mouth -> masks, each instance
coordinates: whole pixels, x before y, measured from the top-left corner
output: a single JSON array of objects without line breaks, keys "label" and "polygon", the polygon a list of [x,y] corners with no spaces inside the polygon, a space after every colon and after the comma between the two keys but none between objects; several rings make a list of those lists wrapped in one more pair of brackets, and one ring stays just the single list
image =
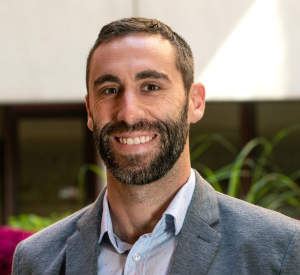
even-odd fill
[{"label": "mouth", "polygon": [[147,143],[156,138],[157,135],[153,134],[155,135],[148,135],[132,137],[115,137],[115,138],[119,143],[127,145],[135,145]]}]

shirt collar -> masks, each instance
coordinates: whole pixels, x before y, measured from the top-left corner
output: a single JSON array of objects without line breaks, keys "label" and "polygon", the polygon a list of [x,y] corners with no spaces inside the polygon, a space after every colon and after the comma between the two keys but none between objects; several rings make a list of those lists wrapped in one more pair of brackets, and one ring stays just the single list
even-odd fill
[{"label": "shirt collar", "polygon": [[181,188],[172,201],[164,213],[165,216],[170,215],[174,218],[175,234],[176,235],[179,233],[183,225],[187,210],[191,200],[194,191],[195,185],[195,173],[191,168],[191,173],[189,178],[186,184]]},{"label": "shirt collar", "polygon": [[101,243],[103,239],[105,233],[107,232],[108,237],[111,243],[114,247],[118,253],[122,253],[129,249],[133,246],[129,244],[124,242],[121,242],[118,238],[114,233],[109,209],[107,194],[107,190],[106,190],[103,201],[103,209],[100,233],[99,242],[97,243]]},{"label": "shirt collar", "polygon": [[[194,191],[195,185],[195,173],[191,168],[191,173],[189,178],[185,185],[181,188],[172,201],[162,216],[165,218],[169,215],[174,218],[175,234],[177,235],[180,231],[183,225],[187,210],[191,200]],[[101,226],[100,233],[99,242],[100,244],[106,231],[110,240],[110,241],[118,253],[122,253],[132,247],[132,245],[128,244],[128,247],[118,247],[119,242],[117,238],[114,234],[110,215],[107,194],[107,190],[106,190],[103,201],[103,209]]]}]

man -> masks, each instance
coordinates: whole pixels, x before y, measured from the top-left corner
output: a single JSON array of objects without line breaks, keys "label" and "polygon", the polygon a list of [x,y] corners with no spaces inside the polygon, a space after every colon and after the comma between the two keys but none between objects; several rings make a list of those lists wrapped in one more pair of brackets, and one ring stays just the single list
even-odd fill
[{"label": "man", "polygon": [[107,187],[93,204],[23,241],[16,250],[14,258],[13,274],[200,274],[300,274],[300,226],[298,222],[277,213],[254,206],[218,193],[191,168],[188,139],[189,125],[198,121],[204,114],[205,89],[201,83],[193,83],[193,56],[187,43],[167,26],[159,21],[142,18],[128,18],[113,22],[103,27],[88,57],[86,78],[88,93],[86,97],[89,129],[93,131],[96,146],[107,167]]}]

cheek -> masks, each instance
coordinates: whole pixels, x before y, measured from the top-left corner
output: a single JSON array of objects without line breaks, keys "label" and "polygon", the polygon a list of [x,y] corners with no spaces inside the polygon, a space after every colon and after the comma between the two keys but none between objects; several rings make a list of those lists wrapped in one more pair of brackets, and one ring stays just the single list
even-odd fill
[{"label": "cheek", "polygon": [[169,102],[164,101],[163,103],[158,105],[154,108],[148,109],[148,113],[152,119],[155,119],[163,121],[170,119],[174,121],[178,121],[179,119],[185,104],[185,102],[180,103],[173,100],[167,101]]},{"label": "cheek", "polygon": [[93,110],[93,115],[94,121],[99,123],[100,122],[104,121],[108,119],[111,119],[112,115],[112,106],[104,102],[100,102],[96,104],[95,103]]},{"label": "cheek", "polygon": [[173,94],[170,94],[166,95],[161,95],[159,99],[155,102],[155,105],[151,106],[156,110],[160,110],[158,111],[165,112],[170,113],[170,114],[175,112],[176,113],[180,111],[183,107],[185,103],[185,98],[179,97]]},{"label": "cheek", "polygon": [[176,109],[172,103],[168,104],[167,105],[166,101],[163,101],[163,103],[161,102],[153,106],[146,106],[145,108],[146,118],[148,118],[148,120],[163,120],[163,121],[167,118],[172,118],[174,115],[174,109]]}]

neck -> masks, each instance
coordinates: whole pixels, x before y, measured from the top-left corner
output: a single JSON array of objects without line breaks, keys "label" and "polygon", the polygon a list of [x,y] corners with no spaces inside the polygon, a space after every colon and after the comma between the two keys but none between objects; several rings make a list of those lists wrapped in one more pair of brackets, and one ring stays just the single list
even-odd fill
[{"label": "neck", "polygon": [[187,181],[190,175],[190,162],[185,160],[187,156],[189,159],[189,153],[184,151],[174,166],[164,177],[157,181],[142,186],[126,185],[118,181],[108,172],[107,175],[107,188],[110,211],[114,232],[121,240],[131,244],[133,244],[144,234],[152,232],[154,228],[173,199],[180,189]]}]

